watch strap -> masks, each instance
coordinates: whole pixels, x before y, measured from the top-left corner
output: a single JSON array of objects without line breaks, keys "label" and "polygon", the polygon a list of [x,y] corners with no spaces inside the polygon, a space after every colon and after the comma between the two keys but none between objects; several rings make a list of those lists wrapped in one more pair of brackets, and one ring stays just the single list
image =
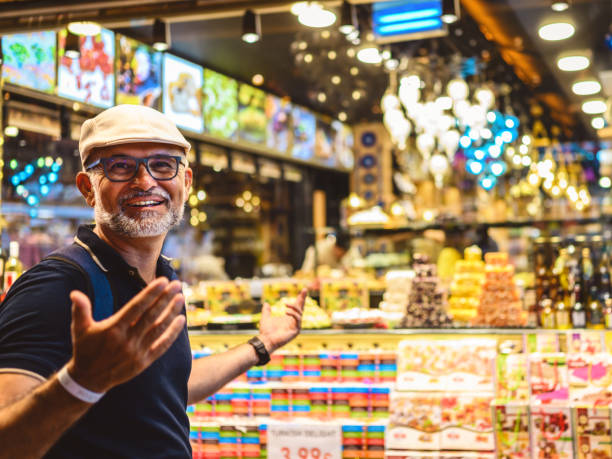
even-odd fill
[{"label": "watch strap", "polygon": [[267,350],[263,342],[256,336],[251,338],[248,342],[255,350],[258,360],[256,366],[261,366],[267,364],[270,360],[270,355]]}]

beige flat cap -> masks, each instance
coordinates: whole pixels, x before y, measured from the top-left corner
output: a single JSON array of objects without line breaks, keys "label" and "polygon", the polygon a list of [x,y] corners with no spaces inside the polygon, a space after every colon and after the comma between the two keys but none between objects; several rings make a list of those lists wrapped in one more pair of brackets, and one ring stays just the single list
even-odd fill
[{"label": "beige flat cap", "polygon": [[79,148],[82,164],[85,164],[92,148],[139,142],[163,143],[177,146],[183,149],[187,153],[191,148],[190,144],[184,137],[171,119],[157,110],[144,106],[124,104],[112,107],[102,112],[93,118],[87,120],[82,124],[79,144]]}]

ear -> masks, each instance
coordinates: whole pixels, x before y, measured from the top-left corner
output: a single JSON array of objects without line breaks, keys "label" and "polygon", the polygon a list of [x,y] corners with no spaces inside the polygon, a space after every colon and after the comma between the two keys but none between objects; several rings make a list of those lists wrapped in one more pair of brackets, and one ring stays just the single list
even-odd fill
[{"label": "ear", "polygon": [[193,172],[191,168],[186,166],[185,171],[185,196],[184,201],[187,202],[189,197],[190,191],[193,181]]},{"label": "ear", "polygon": [[87,203],[91,207],[95,207],[95,194],[93,189],[93,185],[90,178],[88,174],[80,170],[76,177],[76,185],[79,190],[84,197]]}]

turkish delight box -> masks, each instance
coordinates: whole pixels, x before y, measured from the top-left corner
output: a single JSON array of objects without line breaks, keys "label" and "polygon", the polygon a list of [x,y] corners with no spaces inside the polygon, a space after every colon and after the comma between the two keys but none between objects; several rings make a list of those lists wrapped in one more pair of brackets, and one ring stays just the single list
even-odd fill
[{"label": "turkish delight box", "polygon": [[567,356],[563,353],[535,353],[530,355],[529,360],[529,380],[531,395],[531,403],[540,404],[555,404],[566,405],[569,400],[569,387],[567,363]]},{"label": "turkish delight box", "polygon": [[213,314],[219,314],[230,313],[227,309],[230,306],[241,304],[242,301],[250,299],[250,290],[248,284],[241,284],[233,282],[215,282],[207,285],[206,288],[206,302]]},{"label": "turkish delight box", "polygon": [[445,393],[441,400],[441,450],[491,451],[494,449],[494,438],[491,409],[490,405],[493,399],[492,394],[461,394]]},{"label": "turkish delight box", "polygon": [[612,459],[612,442],[610,430],[610,411],[609,407],[598,407],[586,406],[574,406],[572,409],[572,417],[575,430],[575,447],[577,459]]},{"label": "turkish delight box", "polygon": [[364,281],[357,279],[351,280],[323,280],[321,283],[321,300],[320,298],[321,307],[330,312],[337,311],[342,311],[354,308],[369,308],[369,292]]},{"label": "turkish delight box", "polygon": [[612,401],[612,394],[608,389],[612,382],[612,363],[609,354],[601,353],[594,354],[582,353],[568,354],[567,362],[570,391],[570,399],[574,402],[580,403],[601,404],[606,404]]},{"label": "turkish delight box", "polygon": [[493,339],[468,339],[457,341],[445,341],[443,349],[447,363],[447,371],[441,378],[445,391],[455,391],[459,392],[468,391],[477,392],[494,390],[494,373],[497,341]]},{"label": "turkish delight box", "polygon": [[573,440],[570,409],[568,406],[550,405],[546,406],[542,405],[530,405],[530,431],[532,450],[532,459],[550,458],[563,459],[569,459],[573,458]]},{"label": "turkish delight box", "polygon": [[386,448],[400,450],[410,449],[419,450],[440,450],[440,442],[441,415],[440,406],[440,397],[416,393],[405,393],[395,392],[391,394],[389,423],[385,433]]},{"label": "turkish delight box", "polygon": [[528,459],[530,455],[529,416],[529,409],[527,403],[504,403],[494,402],[492,405],[493,422],[495,434],[495,446],[500,458],[505,458]]},{"label": "turkish delight box", "polygon": [[273,304],[283,298],[296,297],[305,286],[306,288],[306,284],[302,282],[298,282],[287,280],[266,282],[263,285],[262,302],[266,302],[269,304]]},{"label": "turkish delight box", "polygon": [[410,391],[440,391],[444,390],[444,384],[441,378],[447,369],[448,357],[442,341],[414,340],[402,340],[398,346],[398,360],[396,388],[399,390]]},{"label": "turkish delight box", "polygon": [[529,386],[527,376],[527,354],[519,354],[499,354],[496,363],[496,379],[495,383],[496,391],[496,399],[510,401],[529,402]]}]

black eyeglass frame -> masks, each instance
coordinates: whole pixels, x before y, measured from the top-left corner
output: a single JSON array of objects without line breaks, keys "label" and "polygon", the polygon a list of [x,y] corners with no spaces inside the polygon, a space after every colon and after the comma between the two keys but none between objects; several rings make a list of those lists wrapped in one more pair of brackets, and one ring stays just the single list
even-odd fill
[{"label": "black eyeglass frame", "polygon": [[[103,171],[105,176],[109,181],[118,183],[123,182],[127,182],[133,179],[138,173],[141,164],[143,164],[147,172],[154,180],[161,181],[169,181],[174,179],[178,174],[180,164],[181,165],[186,166],[182,161],[182,157],[173,155],[158,155],[142,158],[138,158],[127,155],[123,155],[121,156],[116,156],[105,158],[99,158],[85,168],[87,172],[98,166],[102,165]],[[137,162],[133,175],[128,178],[119,180],[110,178],[107,171],[107,164],[111,161],[118,159],[131,159]],[[154,176],[149,168],[148,161],[152,159],[174,159],[176,163],[176,167],[174,175],[172,177],[164,178],[158,178]]]}]

